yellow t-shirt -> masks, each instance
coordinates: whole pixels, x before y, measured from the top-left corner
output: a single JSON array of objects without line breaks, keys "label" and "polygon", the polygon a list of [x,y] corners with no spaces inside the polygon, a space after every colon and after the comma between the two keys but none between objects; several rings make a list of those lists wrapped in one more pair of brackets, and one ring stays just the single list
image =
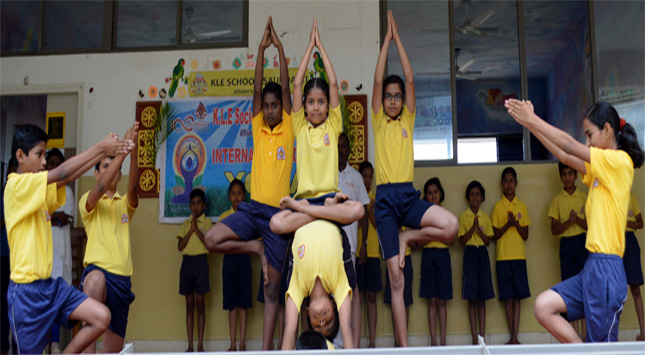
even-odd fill
[{"label": "yellow t-shirt", "polygon": [[[630,196],[630,200],[628,209],[627,220],[629,222],[635,222],[636,220],[636,216],[641,213],[641,211],[637,200],[636,199],[635,195],[631,194]],[[629,231],[634,232],[635,230],[627,227],[625,231]]]},{"label": "yellow t-shirt", "polygon": [[[183,255],[196,255],[207,254],[208,251],[204,244],[198,236],[193,232],[185,248],[181,251]],[[197,226],[203,235],[212,227],[212,223],[210,219],[206,217],[205,212],[197,218]],[[191,227],[193,217],[192,213],[183,223],[180,233],[177,236],[178,239],[183,239],[191,228]]]},{"label": "yellow t-shirt", "polygon": [[384,112],[382,104],[377,114],[372,111],[372,121],[376,152],[375,173],[377,186],[381,184],[411,182],[413,181],[414,162],[413,141],[413,133],[415,118],[415,112],[411,113],[405,105],[402,108],[402,112],[398,119],[391,119]]},{"label": "yellow t-shirt", "polygon": [[14,173],[9,174],[4,193],[5,217],[8,243],[10,251],[10,279],[15,283],[29,283],[37,280],[50,278],[53,260],[53,251],[51,225],[51,214],[66,202],[65,186],[57,188],[55,184],[47,184],[47,171],[42,172],[18,174]]},{"label": "yellow t-shirt", "polygon": [[[476,215],[469,207],[460,215],[458,235],[460,237],[464,235],[473,227],[475,216],[477,216],[480,230],[488,237],[493,238],[494,234],[490,217],[480,208]],[[466,246],[486,246],[477,232],[474,232],[470,239],[467,241]]]},{"label": "yellow t-shirt", "polygon": [[293,128],[297,144],[297,170],[298,186],[295,198],[299,199],[319,197],[331,193],[341,191],[338,187],[338,137],[342,132],[342,117],[339,104],[336,108],[329,108],[327,119],[315,128],[304,116],[305,108],[293,113]]},{"label": "yellow t-shirt", "polygon": [[319,278],[326,292],[333,295],[339,310],[346,297],[351,296],[351,290],[346,275],[342,258],[343,251],[339,227],[329,221],[321,220],[316,220],[296,230],[292,245],[293,261],[293,269],[290,283],[285,298],[291,298],[300,312],[303,299],[309,295],[313,289],[316,279]]},{"label": "yellow t-shirt", "polygon": [[586,249],[593,253],[613,254],[622,257],[625,249],[625,233],[627,216],[634,171],[633,162],[627,153],[621,150],[609,150],[590,147],[590,163],[585,162],[586,174],[582,176],[582,180],[589,188],[589,194],[585,208],[588,225],[586,244]]},{"label": "yellow t-shirt", "polygon": [[[557,220],[559,224],[566,222],[569,218],[571,210],[575,210],[579,218],[585,219],[585,211],[584,206],[587,199],[587,194],[576,188],[573,194],[570,194],[563,189],[553,199],[548,212],[549,217]],[[567,237],[574,236],[587,232],[577,224],[568,227],[559,237]]]},{"label": "yellow t-shirt", "polygon": [[[369,222],[367,238],[367,258],[381,258],[381,250],[377,232],[375,227],[370,220]],[[357,256],[360,252],[362,247],[362,228],[359,223],[358,231],[358,235]],[[371,201],[375,201],[375,193],[372,189],[368,194]]]},{"label": "yellow t-shirt", "polygon": [[283,120],[271,130],[264,121],[263,112],[261,112],[252,119],[252,131],[254,144],[251,176],[251,199],[270,206],[279,207],[280,199],[289,195],[291,171],[294,159],[294,138],[291,115],[283,110],[282,114]]},{"label": "yellow t-shirt", "polygon": [[92,264],[114,274],[124,276],[131,276],[133,271],[132,265],[130,235],[129,227],[136,208],[129,205],[127,195],[121,196],[117,191],[112,199],[104,194],[91,211],[87,211],[86,207],[89,190],[81,198],[79,202],[79,210],[88,238],[84,262],[84,266]]},{"label": "yellow t-shirt", "polygon": [[[526,205],[515,196],[513,201],[509,201],[505,196],[503,196],[495,205],[491,214],[491,221],[493,227],[500,229],[508,222],[508,212],[512,212],[522,227],[530,226],[531,222],[529,216]],[[524,241],[519,234],[515,227],[509,227],[506,232],[496,243],[496,249],[497,261],[512,260],[525,260],[526,258]]]}]

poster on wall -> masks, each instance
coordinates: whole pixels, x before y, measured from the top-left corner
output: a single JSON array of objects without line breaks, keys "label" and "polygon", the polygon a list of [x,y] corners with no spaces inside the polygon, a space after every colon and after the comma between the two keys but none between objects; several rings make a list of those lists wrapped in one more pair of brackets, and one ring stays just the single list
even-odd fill
[{"label": "poster on wall", "polygon": [[235,178],[244,181],[246,186],[250,186],[250,174],[253,155],[253,146],[251,122],[252,118],[252,97],[218,97],[199,100],[190,100],[174,101],[170,103],[177,108],[177,117],[173,123],[173,130],[158,154],[161,162],[160,213],[160,223],[181,223],[190,214],[189,201],[190,192],[197,187],[206,192],[206,215],[210,218],[215,218],[230,207],[228,189],[230,182]]},{"label": "poster on wall", "polygon": [[[217,96],[252,96],[254,89],[254,70],[231,70],[227,71],[195,71],[190,73],[187,77],[188,94],[192,97]],[[263,86],[268,82],[280,83],[280,73],[279,69],[264,69]],[[298,68],[289,68],[290,86],[291,91],[293,91],[293,82]]]}]

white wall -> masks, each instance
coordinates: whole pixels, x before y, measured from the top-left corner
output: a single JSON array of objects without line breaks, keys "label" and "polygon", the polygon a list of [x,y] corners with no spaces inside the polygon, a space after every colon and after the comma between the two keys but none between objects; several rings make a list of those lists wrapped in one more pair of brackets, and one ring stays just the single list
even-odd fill
[{"label": "white wall", "polygon": [[[0,58],[0,86],[4,90],[10,87],[24,87],[23,78],[29,76],[29,87],[80,83],[84,85],[83,98],[82,132],[76,145],[79,151],[87,149],[111,132],[123,134],[135,119],[135,107],[140,89],[145,93],[151,85],[168,89],[165,78],[170,76],[179,58],[185,58],[185,75],[193,70],[190,66],[194,59],[199,62],[198,70],[212,70],[212,60],[219,59],[223,64],[222,70],[230,70],[232,60],[236,57],[256,53],[268,15],[272,15],[275,29],[279,34],[286,32],[282,38],[286,56],[292,58],[299,64],[308,42],[313,17],[318,19],[321,38],[332,61],[339,80],[346,79],[350,83],[348,94],[371,94],[374,70],[379,50],[379,6],[377,1],[335,1],[307,2],[285,1],[251,1],[249,5],[249,48],[199,50],[41,56]],[[369,158],[374,159],[373,139],[369,138]],[[276,54],[272,46],[264,55],[271,59]],[[360,92],[356,92],[355,87],[362,83],[364,87]]]}]

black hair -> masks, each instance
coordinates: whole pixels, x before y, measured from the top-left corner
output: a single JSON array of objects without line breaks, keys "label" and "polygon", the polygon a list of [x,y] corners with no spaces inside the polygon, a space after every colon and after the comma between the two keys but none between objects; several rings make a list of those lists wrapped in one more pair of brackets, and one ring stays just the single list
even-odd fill
[{"label": "black hair", "polygon": [[369,168],[373,170],[374,170],[372,165],[369,161],[365,160],[367,161],[363,161],[359,166],[359,170],[358,168],[359,173],[362,173],[365,169]]},{"label": "black hair", "polygon": [[514,168],[512,167],[506,167],[503,171],[501,175],[501,181],[503,181],[505,175],[509,173],[513,175],[515,180],[517,181],[517,174]]},{"label": "black hair", "polygon": [[307,330],[300,334],[297,340],[295,350],[327,350],[328,348],[325,337],[320,333],[313,330]]},{"label": "black hair", "polygon": [[351,154],[351,143],[349,138],[347,134],[343,132],[339,135],[338,140],[339,144],[340,143],[340,139],[343,137],[347,140],[347,144],[350,151],[350,156]]},{"label": "black hair", "polygon": [[241,180],[237,179],[233,179],[230,183],[230,185],[228,191],[229,196],[234,185],[236,185],[240,186],[243,192],[244,196],[246,196],[246,190],[245,185]]},{"label": "black hair", "polygon": [[281,85],[278,84],[274,82],[268,82],[264,87],[262,91],[262,99],[264,102],[264,98],[267,93],[269,93],[273,94],[280,103],[282,103],[282,90]]},{"label": "black hair", "polygon": [[303,105],[306,101],[306,99],[311,90],[318,88],[322,90],[326,97],[328,103],[330,100],[330,92],[328,83],[324,79],[317,77],[318,78],[313,78],[308,81],[305,85],[303,91]]},{"label": "black hair", "polygon": [[47,142],[48,137],[44,130],[37,126],[29,124],[22,125],[15,125],[12,142],[11,156],[17,160],[16,152],[19,149],[23,151],[25,155],[28,155],[30,150],[32,149],[41,142]]},{"label": "black hair", "polygon": [[9,160],[7,168],[7,172],[14,172],[16,171],[18,166],[18,162],[16,158],[12,156]]},{"label": "black hair", "polygon": [[[331,333],[327,336],[323,335],[325,338],[331,342],[333,342],[339,332],[340,326],[339,314],[337,306],[333,297],[330,294],[329,297],[332,302],[332,307],[334,314],[334,322]],[[301,308],[309,305],[310,299],[308,295],[303,301]],[[310,329],[313,329],[309,315],[307,314],[306,318]]]},{"label": "black hair", "polygon": [[439,190],[441,194],[440,201],[438,202],[443,202],[445,197],[444,189],[443,189],[439,179],[437,177],[433,177],[426,181],[424,188],[423,195],[423,199],[426,200],[426,192],[429,186],[434,185],[436,185]]},{"label": "black hair", "polygon": [[479,181],[475,180],[473,180],[467,185],[466,192],[465,196],[467,201],[469,198],[469,194],[472,189],[479,189],[482,195],[482,202],[485,201],[485,190],[483,186]]},{"label": "black hair", "polygon": [[385,95],[386,87],[390,84],[398,84],[402,93],[404,99],[406,94],[404,81],[400,76],[396,75],[390,75],[384,79],[382,89],[382,97],[383,101],[385,99]]},{"label": "black hair", "polygon": [[64,156],[60,150],[56,148],[54,148],[52,149],[46,153],[46,161],[49,161],[50,158],[55,156],[57,157],[63,162],[65,161],[65,157]]},{"label": "black hair", "polygon": [[561,176],[564,170],[564,169],[568,168],[573,170],[576,175],[577,173],[577,171],[571,167],[561,162],[558,162],[559,175],[560,174]]},{"label": "black hair", "polygon": [[[100,165],[103,159],[100,159],[102,160],[97,163],[96,162],[95,169],[95,170],[99,171],[100,169]],[[114,156],[109,156],[106,158],[113,159],[116,157]]]},{"label": "black hair", "polygon": [[201,198],[204,203],[206,202],[206,198],[205,193],[202,189],[196,188],[194,188],[190,193],[190,200],[191,200],[196,197],[197,197]]},{"label": "black hair", "polygon": [[586,112],[584,117],[594,124],[600,129],[604,128],[605,123],[609,123],[614,131],[615,138],[619,148],[627,153],[631,158],[635,168],[640,168],[643,164],[645,158],[644,153],[639,144],[635,130],[629,123],[625,123],[624,127],[620,130],[620,118],[614,107],[610,104],[604,101],[599,101],[591,106]]}]

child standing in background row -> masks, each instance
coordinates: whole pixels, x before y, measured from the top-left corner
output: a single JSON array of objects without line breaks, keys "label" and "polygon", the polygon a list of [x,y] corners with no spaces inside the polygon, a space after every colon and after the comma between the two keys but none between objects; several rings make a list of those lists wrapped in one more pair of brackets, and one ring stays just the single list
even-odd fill
[{"label": "child standing in background row", "polygon": [[[454,245],[455,240],[453,239],[445,242],[434,241],[429,243],[424,246],[422,257],[421,278],[419,296],[428,300],[428,322],[430,331],[431,345],[437,345],[436,334],[436,319],[438,314],[440,329],[440,345],[446,345],[447,312],[446,301],[452,299],[453,288],[452,287],[452,282],[451,259],[448,247]],[[436,176],[426,181],[424,188],[424,200],[436,205],[440,206],[445,197],[443,189],[439,179]]]},{"label": "child standing in background row", "polygon": [[206,203],[204,190],[199,189],[193,189],[190,194],[190,204],[191,216],[183,222],[181,232],[177,235],[178,241],[178,249],[182,252],[183,256],[180,272],[180,282],[179,293],[186,297],[186,320],[188,343],[187,353],[193,351],[194,310],[196,304],[198,316],[198,351],[204,352],[203,342],[205,323],[205,294],[210,291],[209,276],[208,251],[204,244],[204,234],[213,224],[205,214]]},{"label": "child standing in background row", "polygon": [[[486,316],[486,308],[485,301],[495,297],[492,282],[489,255],[487,249],[494,234],[490,217],[480,207],[485,199],[485,190],[481,183],[475,180],[469,183],[466,190],[466,198],[469,203],[469,208],[460,215],[460,226],[458,234],[461,244],[465,246],[463,258],[462,298],[468,300],[469,316],[473,345],[478,344],[478,333],[482,338],[485,334]],[[477,314],[479,318],[479,332],[477,332]]]},{"label": "child standing in background row", "polygon": [[507,321],[511,337],[507,344],[520,344],[518,338],[521,307],[520,300],[530,297],[530,292],[527,273],[525,248],[524,243],[529,237],[529,227],[531,223],[525,203],[517,198],[515,192],[517,184],[517,173],[512,167],[507,167],[502,171],[501,180],[503,191],[503,196],[494,206],[491,217],[494,234],[493,239],[496,243],[497,272],[499,299],[505,302],[505,309]]},{"label": "child standing in background row", "polygon": [[640,332],[635,339],[638,341],[645,341],[644,317],[643,312],[643,304],[640,287],[644,282],[641,261],[641,250],[635,235],[635,230],[643,228],[643,221],[640,208],[635,196],[631,194],[628,208],[626,234],[625,239],[625,252],[623,256],[623,262],[625,270],[626,278],[628,284],[632,295],[639,324]]},{"label": "child standing in background row", "polygon": [[[247,326],[247,309],[252,307],[252,285],[251,281],[252,277],[252,270],[250,258],[249,254],[225,254],[223,259],[222,270],[223,308],[229,311],[229,322],[230,344],[228,351],[246,351],[245,341]],[[240,202],[244,201],[246,197],[246,191],[244,183],[238,179],[234,179],[230,184],[228,192],[229,199],[231,203],[231,208],[221,214],[220,220],[224,219],[235,212]],[[240,325],[240,338],[239,349],[236,346],[237,319],[239,315]]]},{"label": "child standing in background row", "polygon": [[[561,280],[563,281],[578,274],[583,268],[588,256],[588,252],[585,248],[587,225],[584,208],[588,195],[576,188],[577,172],[559,161],[558,167],[561,180],[564,186],[562,191],[553,198],[548,214],[551,220],[551,231],[553,235],[560,237],[560,247],[559,254],[560,258]],[[582,318],[580,328],[577,321],[572,323],[573,327],[581,336],[583,340],[587,329]],[[567,318],[567,314],[563,314],[563,318]]]}]

